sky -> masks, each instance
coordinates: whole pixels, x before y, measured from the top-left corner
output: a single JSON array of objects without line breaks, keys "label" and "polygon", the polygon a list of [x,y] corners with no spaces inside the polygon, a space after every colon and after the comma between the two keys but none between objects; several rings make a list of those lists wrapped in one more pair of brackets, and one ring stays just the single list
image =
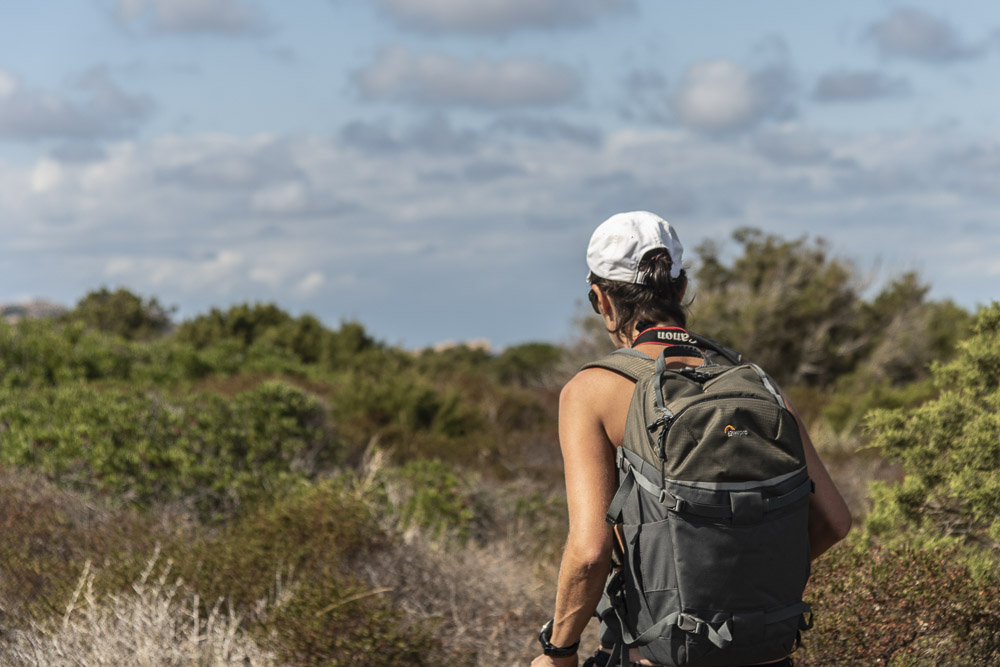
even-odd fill
[{"label": "sky", "polygon": [[733,231],[752,226],[788,239],[822,237],[871,284],[916,270],[937,298],[949,298],[970,309],[1000,297],[1000,3],[982,1],[700,2],[664,0],[50,0],[8,4],[0,21],[0,304],[41,298],[70,306],[92,289],[123,287],[176,308],[178,320],[241,302],[273,302],[294,314],[312,313],[331,326],[354,319],[380,340],[409,347],[482,338],[500,346],[570,338],[587,291],[585,253],[589,235],[602,220],[622,210],[653,210],[676,226],[694,268],[698,244],[711,240],[734,253]]}]

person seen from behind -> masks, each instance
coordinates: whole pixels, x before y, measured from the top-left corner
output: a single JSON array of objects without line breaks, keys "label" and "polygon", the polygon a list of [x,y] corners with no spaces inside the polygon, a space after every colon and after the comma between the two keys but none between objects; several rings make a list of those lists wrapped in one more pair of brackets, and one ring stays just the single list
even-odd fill
[{"label": "person seen from behind", "polygon": [[[589,299],[617,350],[617,363],[650,369],[640,373],[623,372],[596,364],[579,371],[562,389],[559,406],[559,439],[564,463],[569,529],[559,574],[554,616],[538,636],[544,652],[532,661],[532,667],[577,667],[580,636],[596,611],[602,622],[600,647],[583,665],[792,665],[786,634],[798,641],[798,629],[808,628],[799,618],[812,618],[800,597],[786,611],[765,603],[769,579],[789,578],[781,563],[793,563],[797,578],[792,587],[801,596],[810,562],[846,536],[851,526],[851,515],[789,400],[762,370],[715,342],[686,330],[687,275],[682,265],[682,246],[674,228],[654,213],[638,211],[614,215],[596,228],[587,251]],[[729,481],[684,485],[663,472],[666,466],[684,466],[661,439],[663,465],[650,465],[619,450],[646,425],[651,434],[677,417],[660,405],[661,419],[638,427],[628,420],[637,378],[652,375],[656,358],[664,375],[697,379],[702,385],[732,365],[774,396],[784,419],[786,450],[776,455],[797,460],[800,470],[769,480],[779,490],[748,494],[749,485]],[[644,618],[635,611],[637,596],[676,595],[685,585],[708,589],[727,577],[729,565],[719,567],[696,583],[671,584],[676,590],[661,592],[637,591],[645,574],[633,575],[632,583],[609,585],[609,574],[632,570],[645,572],[643,561],[663,560],[665,581],[683,577],[688,565],[637,545],[649,530],[644,526],[624,536],[620,520],[612,526],[614,510],[646,512],[633,500],[619,500],[615,492],[634,492],[619,487],[619,474],[630,467],[648,472],[632,476],[677,514],[668,518],[675,540],[691,539],[674,553],[705,553],[704,559],[722,558],[736,564],[744,554],[712,554],[713,544],[730,544],[724,540],[763,540],[765,544],[751,548],[764,565],[761,609],[736,609],[712,614],[683,607],[664,618]],[[725,440],[726,451],[716,478],[726,480],[728,461],[753,460],[759,438],[748,430],[726,425]],[[667,488],[702,498],[730,498],[714,505],[678,500]],[[767,528],[755,527],[762,518],[774,517]],[[802,535],[767,536],[778,530]],[[737,402],[734,415],[749,411]],[[676,398],[664,390],[667,405]],[[801,520],[795,523],[796,502]]]}]

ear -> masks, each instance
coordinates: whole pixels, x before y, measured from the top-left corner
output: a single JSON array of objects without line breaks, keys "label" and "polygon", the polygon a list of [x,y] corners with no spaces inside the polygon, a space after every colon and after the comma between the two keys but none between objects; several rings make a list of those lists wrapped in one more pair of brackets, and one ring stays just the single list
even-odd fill
[{"label": "ear", "polygon": [[600,314],[604,320],[606,329],[613,332],[618,326],[617,313],[613,303],[605,291],[599,285],[592,285],[591,288],[597,295]]},{"label": "ear", "polygon": [[599,312],[601,316],[606,318],[614,314],[614,309],[611,301],[601,287],[597,285],[591,285],[591,289],[597,296],[597,303]]}]

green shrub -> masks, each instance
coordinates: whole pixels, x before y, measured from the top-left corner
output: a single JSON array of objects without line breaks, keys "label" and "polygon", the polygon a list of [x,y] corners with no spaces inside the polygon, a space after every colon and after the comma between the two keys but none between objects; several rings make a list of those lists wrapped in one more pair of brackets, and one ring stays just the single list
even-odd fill
[{"label": "green shrub", "polygon": [[[403,461],[418,457],[434,457],[457,461],[467,461],[475,457],[467,447],[467,438],[480,431],[482,422],[477,410],[463,395],[454,389],[439,390],[429,379],[412,369],[370,367],[341,373],[332,379],[330,394],[331,410],[347,441],[363,449],[374,437],[383,448],[390,450],[397,460]],[[361,452],[356,450],[352,459],[357,460]]]},{"label": "green shrub", "polygon": [[183,501],[205,517],[224,516],[246,503],[270,495],[299,479],[309,478],[334,465],[342,456],[324,407],[316,398],[290,385],[269,381],[229,398],[207,393],[169,397],[153,391],[139,392],[113,388],[97,391],[83,384],[27,391],[0,390],[0,462],[38,469],[55,479],[84,488],[95,488],[147,506],[154,502]]},{"label": "green shrub", "polygon": [[85,295],[77,304],[75,308],[61,316],[61,321],[78,323],[95,330],[115,335],[128,340],[149,340],[159,337],[168,331],[171,325],[170,316],[174,309],[166,308],[159,304],[156,298],[144,299],[121,287],[112,293],[105,286]]},{"label": "green shrub", "polygon": [[458,472],[438,459],[409,461],[397,468],[387,468],[380,471],[377,479],[387,491],[385,497],[386,511],[398,516],[403,525],[417,525],[438,536],[445,534],[465,539],[472,535],[476,523],[484,521],[485,510],[478,502],[471,483]]},{"label": "green shrub", "polygon": [[1000,575],[994,567],[985,569],[971,565],[969,552],[954,546],[920,549],[901,543],[894,546],[881,546],[862,540],[836,548],[817,562],[806,596],[815,614],[815,628],[805,634],[805,651],[796,654],[796,664],[811,665],[847,664],[858,665],[890,664],[895,665],[996,665],[1000,659],[1000,612],[995,605],[1000,596]]},{"label": "green shrub", "polygon": [[258,601],[268,600],[272,611],[254,617],[251,628],[262,642],[286,660],[305,665],[412,665],[439,664],[431,628],[409,621],[383,594],[389,591],[372,590],[352,574],[352,567],[393,538],[382,529],[374,507],[345,481],[336,479],[312,486],[304,486],[241,517],[212,536],[191,545],[178,545],[172,554],[178,572],[204,596],[207,604],[220,597],[230,601],[238,612],[245,613],[258,607]]},{"label": "green shrub", "polygon": [[156,542],[165,535],[155,518],[138,512],[112,507],[98,499],[59,489],[39,476],[30,472],[2,470],[0,474],[0,530],[4,536],[0,543],[0,624],[5,628],[23,626],[62,615],[86,563],[90,562],[101,575],[99,583],[103,590],[116,589],[135,579]]},{"label": "green shrub", "polygon": [[892,486],[880,484],[873,487],[874,508],[868,519],[869,528],[884,539],[918,540],[929,543],[951,540],[972,541],[997,549],[1000,545],[1000,451],[1000,332],[1000,302],[979,311],[974,323],[972,336],[960,344],[958,353],[954,361],[933,367],[934,385],[941,395],[914,409],[881,410],[872,415],[866,423],[873,443],[888,459],[901,463],[906,476],[902,484]]},{"label": "green shrub", "polygon": [[322,577],[300,590],[289,600],[280,605],[272,615],[266,627],[267,635],[274,638],[274,650],[282,658],[304,666],[325,666],[402,667],[450,664],[437,655],[441,650],[430,629],[418,624],[408,624],[403,613],[381,598],[382,591],[373,591],[357,583],[346,583],[339,577]]}]

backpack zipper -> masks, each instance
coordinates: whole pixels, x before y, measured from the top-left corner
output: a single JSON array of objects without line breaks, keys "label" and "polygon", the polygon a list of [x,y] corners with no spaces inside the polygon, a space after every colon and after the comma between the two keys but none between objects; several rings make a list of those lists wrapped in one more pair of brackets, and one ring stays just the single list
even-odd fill
[{"label": "backpack zipper", "polygon": [[[646,426],[650,434],[660,427],[661,430],[657,437],[657,453],[660,459],[665,462],[666,457],[665,444],[667,433],[680,416],[690,409],[710,401],[737,398],[753,401],[762,401],[773,405],[773,401],[757,396],[746,396],[745,394],[734,393],[730,394],[717,394],[704,396],[686,405],[675,414],[668,412]],[[779,409],[785,409],[782,405]]]}]

